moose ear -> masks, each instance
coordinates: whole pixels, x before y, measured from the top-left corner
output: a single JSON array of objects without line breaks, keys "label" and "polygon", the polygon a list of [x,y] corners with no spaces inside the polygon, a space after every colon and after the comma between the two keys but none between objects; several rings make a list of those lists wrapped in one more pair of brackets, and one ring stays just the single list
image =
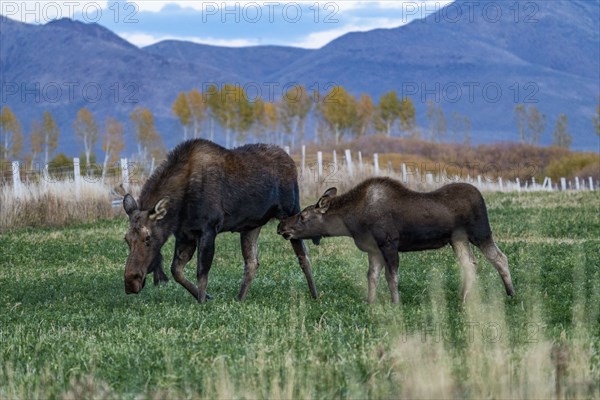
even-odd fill
[{"label": "moose ear", "polygon": [[321,213],[325,213],[329,207],[331,199],[336,196],[337,192],[337,188],[333,187],[326,190],[322,197],[318,200],[316,207],[317,211]]},{"label": "moose ear", "polygon": [[127,214],[128,215],[130,215],[139,208],[134,198],[130,194],[126,194],[123,200],[123,205],[124,209]]},{"label": "moose ear", "polygon": [[113,190],[114,193],[122,197],[124,197],[127,193],[127,192],[123,186],[122,182],[119,186],[114,187]]},{"label": "moose ear", "polygon": [[149,216],[150,220],[159,220],[164,218],[167,213],[168,205],[170,200],[168,196],[162,199],[156,204],[154,208],[151,212]]}]

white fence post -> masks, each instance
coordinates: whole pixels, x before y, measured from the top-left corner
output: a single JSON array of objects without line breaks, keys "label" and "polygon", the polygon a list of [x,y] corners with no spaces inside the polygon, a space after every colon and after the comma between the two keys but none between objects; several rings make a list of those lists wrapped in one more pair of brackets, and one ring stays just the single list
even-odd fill
[{"label": "white fence post", "polygon": [[477,185],[480,190],[482,187],[482,180],[481,175],[478,175],[477,178]]},{"label": "white fence post", "polygon": [[517,191],[520,192],[521,190],[520,180],[517,176],[515,179],[515,180]]},{"label": "white fence post", "polygon": [[406,184],[407,182],[407,171],[406,164],[403,162],[401,166],[402,182]]},{"label": "white fence post", "polygon": [[353,167],[351,155],[351,151],[350,149],[346,149],[345,152],[345,156],[348,173],[351,178],[353,175]]},{"label": "white fence post", "polygon": [[591,175],[588,179],[589,183],[589,189],[590,191],[594,191],[593,177],[592,179]]},{"label": "white fence post", "polygon": [[427,184],[432,185],[434,181],[434,177],[433,173],[429,172],[427,172],[426,175],[426,180]]},{"label": "white fence post", "polygon": [[376,153],[375,152],[373,156],[374,168],[374,173],[377,177],[379,174],[379,165],[378,154]]},{"label": "white fence post", "polygon": [[338,169],[337,159],[337,155],[336,150],[333,150],[333,161],[334,173],[337,173]]},{"label": "white fence post", "polygon": [[363,168],[363,164],[362,153],[360,150],[358,153],[358,157],[359,169],[362,170]]},{"label": "white fence post", "polygon": [[287,154],[290,155],[290,147],[288,146],[284,146],[284,149]]},{"label": "white fence post", "polygon": [[48,164],[45,164],[43,169],[42,172],[43,179],[44,183],[44,187],[45,187],[50,183],[50,179],[49,168]]},{"label": "white fence post", "polygon": [[562,177],[560,179],[561,185],[561,189],[562,191],[566,191],[567,189],[566,178]]},{"label": "white fence post", "polygon": [[304,145],[302,145],[301,150],[301,158],[302,156],[301,165],[301,175],[304,176],[305,172],[306,153],[306,146]]},{"label": "white fence post", "polygon": [[321,151],[318,151],[317,154],[318,173],[318,177],[319,179],[322,177],[323,173],[323,156]]},{"label": "white fence post", "polygon": [[502,177],[499,177],[498,180],[499,189],[500,191],[504,191],[504,188],[503,181]]},{"label": "white fence post", "polygon": [[537,188],[536,180],[535,177],[532,177],[532,190],[536,190]]},{"label": "white fence post", "polygon": [[17,161],[13,161],[12,164],[13,187],[13,192],[15,197],[18,198],[21,196],[22,189],[21,184],[20,173],[19,162]]},{"label": "white fence post", "polygon": [[121,170],[122,176],[123,186],[126,191],[128,191],[129,181],[129,179],[128,162],[126,158],[121,158],[120,160],[121,166]]},{"label": "white fence post", "polygon": [[580,189],[580,182],[579,177],[575,177],[575,187],[578,192]]},{"label": "white fence post", "polygon": [[80,195],[81,182],[80,167],[80,162],[79,158],[75,157],[74,159],[73,157],[73,165],[74,179],[76,194],[76,198],[79,199]]}]

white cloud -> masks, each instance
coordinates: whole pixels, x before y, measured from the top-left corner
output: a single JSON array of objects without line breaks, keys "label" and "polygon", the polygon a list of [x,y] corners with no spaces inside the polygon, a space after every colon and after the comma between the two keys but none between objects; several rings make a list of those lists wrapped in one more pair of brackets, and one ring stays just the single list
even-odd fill
[{"label": "white cloud", "polygon": [[169,35],[157,36],[141,32],[136,32],[132,33],[118,33],[119,36],[131,43],[139,47],[142,47],[150,45],[166,40],[175,40],[186,41],[217,46],[236,47],[254,46],[260,44],[257,41],[245,39],[220,39],[208,37],[182,36]]}]

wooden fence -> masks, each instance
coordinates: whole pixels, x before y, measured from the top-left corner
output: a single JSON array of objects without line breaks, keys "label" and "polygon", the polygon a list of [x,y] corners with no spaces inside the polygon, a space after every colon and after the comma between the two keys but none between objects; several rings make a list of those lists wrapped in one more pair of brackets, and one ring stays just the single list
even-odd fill
[{"label": "wooden fence", "polygon": [[[402,163],[398,171],[393,169],[391,163],[381,168],[379,161],[379,154],[373,154],[373,164],[364,162],[360,150],[354,157],[350,150],[346,149],[342,160],[338,160],[338,156],[335,150],[331,153],[331,162],[324,162],[324,152],[318,151],[316,155],[316,162],[311,165],[307,163],[306,147],[302,145],[299,166],[302,178],[310,177],[322,182],[332,177],[349,180],[356,177],[377,176],[392,176],[407,184],[419,184],[429,186],[439,186],[446,183],[455,182],[467,182],[477,186],[480,190],[493,191],[567,191],[594,190],[598,189],[598,182],[594,182],[593,177],[575,177],[574,181],[562,178],[557,182],[553,182],[548,176],[539,184],[534,177],[522,183],[517,177],[513,182],[501,176],[493,179],[479,175],[475,176],[462,176],[456,175],[450,176],[430,171],[420,171],[417,165],[413,163]],[[154,168],[154,160],[141,170],[145,172],[137,172],[132,180],[132,168],[140,169],[138,164],[130,162],[125,158],[121,159],[118,168],[113,168],[113,172],[110,176],[110,182],[105,182],[105,174],[100,178],[98,174],[81,176],[81,166],[79,158],[74,158],[72,173],[67,174],[66,180],[72,181],[75,186],[75,193],[79,196],[82,181],[114,186],[122,183],[127,190],[129,184],[142,182],[146,173],[150,173]],[[22,180],[22,176],[26,176],[29,182],[34,181],[41,185],[47,185],[57,180],[52,175],[47,166],[36,172],[41,175],[33,181],[30,174],[23,174],[19,161],[13,161],[11,167],[13,192],[15,197],[22,197],[25,184]],[[290,148],[285,146],[285,151],[289,154]]]},{"label": "wooden fence", "polygon": [[[326,169],[322,150],[317,152],[316,166],[312,168],[307,167],[305,146],[302,146],[300,167],[302,176],[316,172],[316,179],[325,180],[329,176],[343,172],[348,178],[353,178],[358,171],[361,175],[384,176],[392,176],[407,184],[416,183],[435,186],[453,182],[465,182],[470,183],[482,190],[507,192],[514,191],[540,191],[595,190],[599,188],[599,183],[594,181],[592,176],[584,178],[577,177],[572,181],[565,178],[560,178],[560,185],[548,176],[539,184],[534,177],[522,182],[518,177],[511,181],[502,176],[491,178],[479,175],[473,176],[448,175],[441,173],[437,174],[427,171],[420,171],[418,166],[414,163],[402,163],[398,172],[394,170],[390,162],[383,169],[380,165],[378,153],[373,154],[373,161],[372,165],[363,162],[362,152],[357,152],[355,162],[351,150],[345,149],[343,161],[338,161],[336,149],[332,153],[332,161]],[[289,154],[289,146],[284,149]],[[439,171],[445,168],[439,167]]]}]

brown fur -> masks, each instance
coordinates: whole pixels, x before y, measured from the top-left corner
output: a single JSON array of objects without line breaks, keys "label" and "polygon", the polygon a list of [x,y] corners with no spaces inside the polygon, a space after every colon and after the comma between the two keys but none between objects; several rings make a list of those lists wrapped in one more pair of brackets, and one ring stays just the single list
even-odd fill
[{"label": "brown fur", "polygon": [[416,251],[440,248],[448,244],[452,245],[463,267],[464,273],[463,301],[471,286],[476,264],[468,243],[478,246],[499,271],[509,295],[514,293],[506,257],[498,248],[494,242],[483,197],[474,186],[460,183],[447,185],[433,192],[423,193],[412,191],[393,179],[385,178],[370,178],[343,195],[337,196],[337,188],[328,189],[315,205],[306,208],[301,213],[282,221],[277,231],[287,239],[311,239],[318,243],[321,237],[332,236],[349,236],[353,238],[358,248],[369,254],[369,302],[373,302],[375,286],[380,270],[384,265],[393,303],[398,301],[397,284],[398,252]]},{"label": "brown fur", "polygon": [[[130,219],[130,229],[126,236],[130,249],[125,271],[125,287],[127,293],[138,293],[143,287],[147,273],[154,272],[155,284],[167,279],[160,264],[160,249],[172,233],[176,237],[175,252],[171,268],[174,278],[201,302],[205,302],[207,281],[214,254],[214,242],[217,234],[225,231],[240,232],[242,251],[245,262],[244,278],[238,298],[243,300],[259,265],[256,243],[261,227],[274,217],[279,219],[295,214],[300,210],[296,168],[293,160],[279,147],[264,145],[247,145],[230,151],[207,140],[196,139],[182,143],[173,150],[143,186],[138,203],[128,194],[124,199],[124,207]],[[294,240],[292,245],[305,275],[313,298],[317,295],[305,247],[300,240]],[[184,277],[183,268],[198,249],[197,288]]]}]

